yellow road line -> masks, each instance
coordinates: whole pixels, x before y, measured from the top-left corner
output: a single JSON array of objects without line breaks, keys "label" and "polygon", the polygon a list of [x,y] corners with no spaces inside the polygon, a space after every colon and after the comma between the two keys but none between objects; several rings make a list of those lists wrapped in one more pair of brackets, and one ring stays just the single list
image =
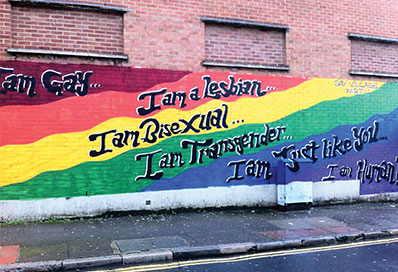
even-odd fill
[{"label": "yellow road line", "polygon": [[111,271],[118,272],[128,272],[149,271],[164,270],[176,268],[189,266],[222,263],[236,262],[252,260],[256,259],[292,255],[310,253],[325,251],[336,250],[360,247],[383,244],[398,243],[398,238],[390,238],[379,240],[358,242],[347,244],[334,245],[318,247],[297,249],[276,251],[272,252],[256,253],[248,255],[240,256],[206,259],[187,261],[181,261],[177,262],[169,263],[146,265],[134,266],[136,267],[121,268],[112,270],[98,270],[96,271],[111,272]]}]

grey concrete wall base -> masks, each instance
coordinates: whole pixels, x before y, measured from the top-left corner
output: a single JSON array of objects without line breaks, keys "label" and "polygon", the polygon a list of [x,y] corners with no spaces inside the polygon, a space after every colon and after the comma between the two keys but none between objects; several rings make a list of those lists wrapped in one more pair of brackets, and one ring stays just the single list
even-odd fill
[{"label": "grey concrete wall base", "polygon": [[358,197],[358,201],[363,202],[377,202],[394,201],[398,201],[398,193],[394,192],[392,193],[373,194],[369,195],[362,195]]},{"label": "grey concrete wall base", "polygon": [[254,243],[248,242],[250,243],[241,243],[221,244],[217,246],[221,249],[220,250],[221,254],[228,254],[245,253],[247,252],[256,250],[256,244]]},{"label": "grey concrete wall base", "polygon": [[47,262],[39,262],[23,263],[5,264],[1,264],[0,267],[0,271],[7,272],[12,272],[10,271],[17,272],[15,271],[31,272],[52,271],[61,271],[63,270],[62,261],[49,261]]},{"label": "grey concrete wall base", "polygon": [[152,262],[157,262],[171,260],[173,259],[173,254],[171,250],[156,250],[152,251],[144,252],[131,253],[123,254],[122,256],[122,260],[123,264],[145,263]]},{"label": "grey concrete wall base", "polygon": [[216,246],[205,246],[203,247],[188,247],[172,249],[173,255],[173,259],[177,260],[180,259],[186,259],[200,257],[218,256],[221,255],[220,247]]},{"label": "grey concrete wall base", "polygon": [[[132,211],[155,211],[167,209],[188,208],[203,208],[240,207],[244,206],[251,207],[271,207],[277,204],[277,190],[275,185],[271,184],[249,186],[213,187],[197,189],[189,189],[133,193],[110,195],[102,195],[66,198],[54,198],[22,201],[16,200],[0,200],[0,222],[27,221],[39,221],[54,218],[87,217],[97,216],[107,212]],[[329,203],[373,202],[382,201],[398,201],[398,193],[389,193],[374,195],[359,196],[359,180],[346,181],[320,182],[313,184],[314,204],[321,205]],[[147,200],[151,200],[151,205],[146,205]]]},{"label": "grey concrete wall base", "polygon": [[65,270],[70,270],[87,268],[91,267],[104,266],[116,264],[121,264],[122,260],[121,256],[115,255],[111,255],[113,256],[107,256],[88,258],[76,259],[72,259],[64,260],[62,264],[63,264],[64,271]]},{"label": "grey concrete wall base", "polygon": [[[264,185],[217,187],[147,192],[131,193],[108,195],[102,195],[66,198],[52,198],[46,199],[21,201],[17,200],[0,200],[0,222],[27,221],[39,221],[54,218],[83,217],[89,217],[101,215],[105,212],[136,211],[153,211],[182,208],[203,208],[240,207],[245,206],[252,207],[261,206],[263,207],[276,205],[276,186],[271,184]],[[151,200],[151,204],[147,206],[147,200]]]}]

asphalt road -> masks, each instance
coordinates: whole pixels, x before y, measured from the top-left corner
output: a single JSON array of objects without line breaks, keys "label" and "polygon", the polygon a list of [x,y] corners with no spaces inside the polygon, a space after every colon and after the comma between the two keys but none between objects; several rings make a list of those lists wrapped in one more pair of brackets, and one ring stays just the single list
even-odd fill
[{"label": "asphalt road", "polygon": [[271,252],[251,254],[221,258],[210,258],[197,260],[174,262],[162,264],[156,264],[140,265],[104,271],[130,272],[135,271],[167,271],[171,272],[182,271],[186,272],[190,271],[219,271],[238,272],[245,271],[290,272],[306,271],[349,272],[386,271],[390,272],[398,271],[398,260],[397,256],[398,248],[398,238],[359,242],[351,244],[344,244],[328,246]]}]

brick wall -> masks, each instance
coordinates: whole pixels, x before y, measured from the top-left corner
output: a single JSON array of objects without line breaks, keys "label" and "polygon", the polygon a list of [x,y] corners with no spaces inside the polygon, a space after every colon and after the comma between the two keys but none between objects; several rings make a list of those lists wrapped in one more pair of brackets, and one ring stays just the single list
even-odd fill
[{"label": "brick wall", "polygon": [[351,40],[351,69],[354,71],[372,72],[385,73],[398,73],[398,43],[375,42],[356,40]]},{"label": "brick wall", "polygon": [[13,48],[57,50],[103,53],[114,54],[123,53],[123,18],[121,14],[106,13],[83,10],[61,9],[13,6],[12,9],[11,23],[12,27],[11,44]]},{"label": "brick wall", "polygon": [[0,59],[6,59],[11,57],[6,53],[6,49],[9,45],[10,47],[11,39],[11,7],[8,3],[7,1],[0,1]]},{"label": "brick wall", "polygon": [[[125,7],[133,10],[124,14],[124,51],[129,57],[129,61],[121,64],[126,66],[196,71],[202,71],[207,69],[200,64],[206,58],[205,47],[205,25],[198,17],[205,17],[224,18],[290,26],[290,30],[286,34],[286,63],[290,68],[290,72],[278,72],[279,74],[295,76],[336,77],[349,78],[351,55],[350,42],[346,35],[348,33],[355,33],[393,38],[398,38],[398,7],[395,0],[370,0],[358,5],[357,1],[349,0],[336,1],[332,0],[326,0],[321,3],[315,0],[291,1],[270,0],[265,2],[256,0],[240,1],[233,0],[219,1],[163,1],[159,0],[149,1],[125,1],[117,0],[104,2],[94,1],[85,2]],[[15,56],[4,54],[5,47],[11,47],[9,28],[11,21],[7,22],[10,5],[6,0],[0,0],[0,5],[5,12],[0,31],[4,35],[1,53],[7,59],[12,60],[16,59],[34,61],[35,57]],[[71,59],[72,63],[82,63],[103,62],[84,59]],[[261,73],[277,73],[272,71],[243,70],[240,72]],[[56,62],[60,60],[45,59],[39,61]]]},{"label": "brick wall", "polygon": [[281,66],[285,65],[285,31],[269,30],[263,30],[254,28],[242,27],[237,27],[225,25],[211,24],[206,24],[205,31],[205,59],[208,61],[213,61],[227,63],[238,63],[264,65],[277,66]]}]

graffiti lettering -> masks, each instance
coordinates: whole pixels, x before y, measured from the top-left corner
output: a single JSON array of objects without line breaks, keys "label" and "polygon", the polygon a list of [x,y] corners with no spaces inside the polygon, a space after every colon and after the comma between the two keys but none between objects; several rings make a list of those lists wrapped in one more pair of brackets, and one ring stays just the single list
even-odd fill
[{"label": "graffiti lettering", "polygon": [[352,131],[353,140],[346,138],[343,140],[339,139],[336,135],[332,135],[332,140],[322,139],[322,158],[333,158],[337,156],[337,154],[343,155],[352,150],[352,149],[357,152],[361,151],[366,143],[374,143],[378,141],[379,122],[374,121],[373,125],[366,128],[361,127],[361,128],[352,127],[351,131]]},{"label": "graffiti lettering", "polygon": [[110,130],[105,132],[97,134],[92,134],[88,136],[89,141],[95,141],[99,136],[100,138],[100,150],[98,151],[94,150],[90,150],[89,152],[89,156],[94,157],[96,157],[109,152],[112,152],[112,149],[106,149],[105,147],[105,143],[106,135],[111,134],[109,133],[114,133],[117,131],[115,130]]},{"label": "graffiti lettering", "polygon": [[180,108],[184,108],[186,106],[185,102],[187,94],[183,92],[172,92],[170,93],[165,94],[161,102],[162,104],[163,105],[168,106],[172,106],[176,105],[176,100],[178,99],[180,102]]},{"label": "graffiti lettering", "polygon": [[139,115],[146,115],[156,110],[162,109],[160,105],[155,105],[155,99],[156,95],[160,95],[165,93],[167,91],[167,87],[163,89],[157,91],[153,91],[142,93],[137,97],[138,101],[145,99],[145,97],[149,96],[149,107],[147,108],[142,107],[142,106],[137,108],[136,110]]},{"label": "graffiti lettering", "polygon": [[352,149],[352,141],[348,138],[344,139],[343,141],[339,139],[336,135],[332,135],[332,141],[328,141],[326,138],[322,139],[322,144],[323,142],[322,149],[322,158],[325,158],[336,157],[338,152],[340,155],[344,155],[344,154]]},{"label": "graffiti lettering", "polygon": [[332,175],[333,173],[334,168],[336,168],[340,166],[337,164],[331,164],[326,167],[331,171],[329,171],[329,175],[326,177],[322,177],[322,179],[320,180],[325,181],[334,180],[335,178],[336,177]]},{"label": "graffiti lettering", "polygon": [[[335,178],[337,177],[333,176],[333,171],[334,169],[339,167],[339,165],[337,164],[331,164],[326,167],[329,169],[329,175],[325,177],[321,177],[323,178],[320,180],[324,181],[335,180]],[[339,173],[341,177],[352,177],[352,168],[350,167],[343,166],[338,170],[340,170]]]},{"label": "graffiti lettering", "polygon": [[183,120],[185,119],[180,119],[179,122],[175,122],[171,124],[161,124],[154,118],[150,118],[146,119],[140,123],[139,128],[141,129],[145,129],[144,137],[140,138],[144,141],[142,142],[155,143],[159,139],[172,136],[178,134],[184,134],[189,132],[198,133],[204,130],[210,130],[213,128],[224,129],[228,128],[226,121],[227,116],[228,112],[228,107],[226,104],[222,104],[224,110],[218,108],[212,111],[208,111],[207,114],[197,114],[193,115],[189,121]]},{"label": "graffiti lettering", "polygon": [[350,167],[344,167],[344,166],[340,168],[340,176],[344,177],[348,176],[346,177],[352,177],[352,168]]},{"label": "graffiti lettering", "polygon": [[[89,86],[99,87],[102,85],[96,84],[89,84],[89,78],[93,73],[92,71],[88,71],[83,74],[80,70],[63,76],[62,73],[52,70],[45,70],[41,76],[42,86],[49,92],[54,93],[58,96],[62,96],[65,91],[72,92],[79,96],[87,95]],[[32,76],[26,76],[22,74],[11,74],[15,70],[12,68],[6,68],[0,67],[0,94],[5,94],[8,92],[25,93],[29,97],[33,97],[37,94],[35,90],[36,84],[36,79]]]},{"label": "graffiti lettering", "polygon": [[[256,133],[252,132],[216,141],[209,139],[198,141],[185,139],[180,142],[181,149],[190,149],[189,164],[203,164],[206,157],[214,160],[231,151],[239,155],[245,154],[245,148],[259,148],[275,141],[280,141],[282,135],[286,130],[285,126],[270,128],[267,124],[263,124],[265,129],[263,133]],[[347,138],[340,140],[336,135],[332,135],[332,140],[323,139],[322,158],[328,158],[343,155],[352,150],[358,151],[362,150],[364,144],[376,142],[379,128],[379,124],[376,120],[372,126],[365,128],[351,128],[353,140]],[[141,140],[155,142],[163,136],[170,136],[174,134],[199,131],[207,129],[199,120],[213,115],[215,111],[210,111],[206,114],[193,116],[190,121],[183,122],[185,129],[181,127],[181,123],[164,124],[160,125],[154,118],[149,118],[142,122],[139,128],[146,128],[145,135]],[[290,171],[297,172],[300,168],[300,159],[308,160],[314,163],[318,160],[317,150],[322,148],[313,139],[298,149],[293,143],[278,150],[270,152],[274,158],[280,158],[288,160],[285,164]],[[233,167],[233,173],[225,181],[243,180],[245,176],[258,178],[262,177],[268,181],[272,176],[270,162],[266,161],[249,159],[228,162],[227,167]],[[386,179],[392,183],[397,182],[398,176],[394,179],[395,167],[392,163],[383,161],[380,165],[368,165],[366,160],[358,161],[357,179],[380,182],[381,179]],[[99,151],[94,150],[92,155],[104,154],[110,150],[105,148],[105,138],[107,134],[114,133],[112,143],[115,147],[121,147],[127,144],[127,139],[133,142],[139,138],[133,131],[127,131],[123,134],[113,130],[104,133],[91,135],[93,140],[100,136],[101,142],[101,147]],[[158,165],[159,169],[181,167],[185,164],[181,152],[174,152],[161,155]],[[321,178],[322,181],[336,180],[336,168],[340,177],[352,178],[352,168],[335,164],[331,164],[326,167],[329,171],[328,175]],[[144,153],[137,157],[136,161],[143,157],[147,157],[146,175],[138,176],[136,180],[147,178],[152,179],[159,179],[163,174],[163,170],[152,173],[152,164],[153,156],[158,153]],[[220,124],[220,122],[213,123],[209,124]]]},{"label": "graffiti lettering", "polygon": [[[317,161],[316,150],[320,148],[321,147],[314,142],[316,141],[310,140],[308,144],[301,148],[295,149],[295,146],[292,144],[286,147],[286,146],[282,147],[280,151],[272,151],[271,153],[274,158],[276,158],[280,157],[284,159],[288,159],[290,163],[286,162],[285,164],[288,169],[293,172],[297,172],[300,168],[299,163],[296,159],[308,159],[314,163]],[[293,150],[290,152],[290,156],[288,156],[288,152],[289,150]]]},{"label": "graffiti lettering", "polygon": [[109,131],[97,134],[93,134],[89,135],[89,141],[95,141],[99,136],[100,138],[100,150],[96,151],[97,150],[90,150],[89,152],[89,156],[94,157],[96,157],[112,151],[112,149],[107,149],[105,146],[106,135],[111,134],[109,133],[114,133],[112,140],[112,145],[115,147],[121,148],[128,145],[130,140],[131,141],[131,145],[132,147],[136,147],[140,144],[138,141],[139,137],[139,133],[140,132],[136,131],[125,130],[124,133],[120,132],[116,132],[116,130],[109,130]]},{"label": "graffiti lettering", "polygon": [[264,180],[268,180],[272,177],[272,173],[270,171],[270,166],[271,168],[270,162],[263,161],[259,160],[252,160],[254,159],[247,160],[243,159],[243,160],[236,161],[232,161],[227,164],[228,167],[234,166],[234,170],[233,175],[227,178],[226,181],[228,183],[231,181],[236,180],[240,180],[244,179],[244,176],[239,175],[239,166],[243,164],[246,164],[245,173],[246,176],[250,176],[258,178],[260,178],[264,175]]},{"label": "graffiti lettering", "polygon": [[245,94],[249,95],[254,96],[254,95],[259,97],[263,96],[270,90],[275,88],[268,86],[265,90],[261,90],[261,82],[256,80],[249,81],[251,80],[242,81],[240,77],[235,84],[235,79],[233,75],[228,76],[229,82],[221,81],[218,84],[216,81],[212,81],[210,76],[206,75],[201,78],[205,81],[205,86],[203,94],[203,98],[210,97],[210,98],[219,99],[223,96],[224,97],[228,97],[232,95],[241,96]]},{"label": "graffiti lettering", "polygon": [[52,70],[48,70],[42,73],[41,79],[43,87],[49,92],[54,93],[58,96],[62,96],[64,91],[72,92],[79,96],[83,96],[87,94],[89,85],[89,78],[93,73],[92,71],[88,71],[83,74],[80,70],[73,73],[62,76],[62,73]]},{"label": "graffiti lettering", "polygon": [[[146,158],[145,174],[137,176],[134,181],[137,181],[143,179],[148,179],[155,180],[159,179],[163,177],[163,170],[160,170],[153,173],[152,168],[154,155],[155,155],[163,151],[160,149],[155,151],[146,153],[138,154],[135,157],[135,161],[139,161],[143,158]],[[166,153],[162,154],[158,163],[159,168],[163,169],[166,168],[170,168],[181,167],[185,164],[182,158],[182,152],[176,152],[174,153]]]},{"label": "graffiti lettering", "polygon": [[[367,181],[370,183],[374,181],[378,183],[382,180],[388,181],[392,184],[397,183],[398,185],[398,168],[392,163],[384,160],[379,164],[369,164],[366,159],[364,159],[357,162],[358,168],[356,175],[356,178],[360,180],[361,184]],[[395,158],[396,163],[398,163],[398,155]]]},{"label": "graffiti lettering", "polygon": [[139,161],[142,159],[141,158],[145,157],[147,158],[146,163],[145,175],[137,176],[135,179],[135,181],[137,181],[141,179],[147,179],[156,180],[162,178],[163,174],[163,170],[157,171],[154,173],[152,173],[152,164],[153,156],[158,153],[162,152],[162,149],[160,149],[155,151],[146,153],[138,154],[135,157],[135,161]]},{"label": "graffiti lettering", "polygon": [[154,111],[159,110],[161,109],[161,105],[156,105],[156,101],[155,100],[157,95],[163,95],[162,99],[161,100],[161,104],[164,106],[171,106],[176,105],[176,101],[179,100],[180,102],[180,108],[184,108],[186,106],[185,102],[187,94],[183,92],[170,92],[166,93],[167,89],[168,88],[166,88],[156,91],[151,91],[143,93],[141,93],[138,97],[138,101],[145,99],[147,97],[149,97],[149,103],[148,108],[145,108],[141,106],[136,109],[137,113],[142,116],[145,115],[152,113]]},{"label": "graffiti lettering", "polygon": [[[10,74],[15,70],[12,68],[6,68],[0,67],[0,81],[1,85],[0,86],[4,89],[0,89],[0,94],[6,94],[8,91],[13,92],[22,93],[26,93],[28,97],[34,97],[36,94],[35,90],[36,80],[33,76],[26,76],[22,74]],[[3,79],[3,75],[5,75],[4,77]]]},{"label": "graffiti lettering", "polygon": [[[269,126],[265,124],[265,129],[264,133],[253,133],[253,132],[218,141],[214,144],[212,139],[209,139],[204,142],[193,141],[189,140],[181,140],[181,147],[185,149],[191,146],[191,155],[190,164],[199,163],[203,163],[203,157],[206,156],[212,159],[216,159],[221,157],[225,153],[230,152],[234,152],[240,155],[244,154],[245,148],[257,148],[261,146],[265,146],[275,141],[280,141],[281,134],[285,131],[286,127],[282,126],[282,127],[269,128]],[[204,148],[197,148],[199,147],[206,147]]]},{"label": "graffiti lettering", "polygon": [[174,153],[164,154],[161,156],[161,160],[159,162],[159,167],[162,168],[174,168],[175,166],[174,162],[175,163],[176,162],[178,167],[182,167],[185,163],[186,162],[182,161],[182,153],[180,152],[176,152]]},{"label": "graffiti lettering", "polygon": [[334,82],[334,86],[336,87],[340,87],[345,89],[347,94],[354,94],[352,95],[361,94],[365,94],[370,92],[379,88],[378,82],[364,81],[339,80],[335,80]]},{"label": "graffiti lettering", "polygon": [[[195,162],[202,163],[203,163],[203,159],[202,161],[204,151],[202,150],[199,152],[198,147],[202,147],[201,146],[205,147],[211,145],[213,141],[213,139],[205,139],[207,140],[201,142],[199,141],[186,140],[182,140],[180,144],[183,149],[187,149],[191,144],[191,154],[189,163],[192,164],[197,163]],[[198,159],[198,155],[199,153],[199,158]]]},{"label": "graffiti lettering", "polygon": [[373,143],[378,141],[377,136],[379,129],[379,123],[376,121],[374,121],[373,126],[374,127],[370,126],[365,130],[364,128],[360,128],[359,130],[355,127],[352,128],[352,134],[354,138],[354,143],[353,147],[355,151],[360,151],[363,149],[363,145],[366,143]]},{"label": "graffiti lettering", "polygon": [[[206,75],[201,78],[204,82],[204,88],[201,95],[198,87],[192,88],[189,92],[188,98],[192,101],[197,101],[203,98],[219,99],[223,97],[248,95],[260,97],[265,95],[268,91],[277,89],[275,87],[269,86],[262,90],[260,81],[254,80],[246,80],[244,81],[240,78],[236,81],[233,75],[228,75],[229,82],[221,81],[219,82],[213,81],[209,75]],[[138,101],[144,100],[148,96],[148,107],[140,106],[135,109],[139,115],[143,116],[162,109],[162,106],[175,106],[178,100],[179,102],[179,107],[183,108],[188,105],[186,104],[187,94],[184,92],[167,92],[167,88],[162,88],[164,89],[141,93],[138,97]],[[156,105],[156,98],[160,97],[160,102]]]},{"label": "graffiti lettering", "polygon": [[[194,114],[189,121],[182,119],[178,122],[174,122],[170,124],[160,124],[158,120],[154,118],[148,118],[144,120],[139,124],[138,128],[144,130],[142,135],[139,130],[124,130],[124,132],[118,132],[114,129],[101,133],[88,135],[89,141],[93,141],[100,140],[100,146],[99,150],[90,150],[88,154],[92,157],[96,157],[112,151],[112,149],[106,147],[106,135],[113,133],[112,141],[111,142],[113,147],[121,148],[130,145],[133,147],[140,145],[140,141],[150,143],[155,143],[160,139],[161,139],[179,134],[183,134],[191,132],[196,133],[206,130],[210,130],[214,128],[221,129],[228,129],[227,121],[228,107],[226,104],[222,104],[224,109],[218,108],[205,114]],[[270,140],[279,139],[279,135],[272,131],[269,136]]]}]

